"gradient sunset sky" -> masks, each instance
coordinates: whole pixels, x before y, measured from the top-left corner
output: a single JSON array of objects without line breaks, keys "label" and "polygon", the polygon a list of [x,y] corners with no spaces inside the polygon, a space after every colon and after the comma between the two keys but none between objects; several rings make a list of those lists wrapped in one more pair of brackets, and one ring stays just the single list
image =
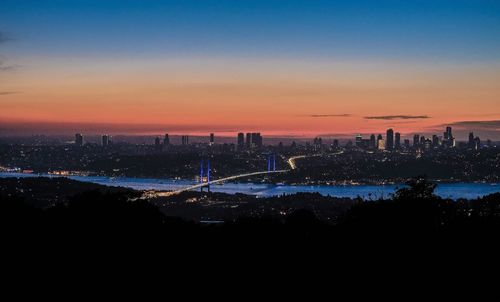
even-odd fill
[{"label": "gradient sunset sky", "polygon": [[214,132],[230,134],[239,131],[259,131],[269,135],[315,135],[384,132],[389,126],[402,133],[442,131],[443,125],[452,125],[458,130],[471,130],[494,139],[500,139],[500,1],[466,0],[290,1],[281,0],[227,1],[222,0],[134,1],[77,0],[56,1],[0,0],[0,135],[76,132],[147,133],[199,133]]}]

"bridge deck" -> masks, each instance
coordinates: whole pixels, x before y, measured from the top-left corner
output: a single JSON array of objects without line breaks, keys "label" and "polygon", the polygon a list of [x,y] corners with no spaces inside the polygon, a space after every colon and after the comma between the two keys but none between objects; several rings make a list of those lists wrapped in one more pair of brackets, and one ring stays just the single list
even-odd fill
[{"label": "bridge deck", "polygon": [[236,175],[223,178],[215,180],[209,182],[201,183],[184,188],[178,190],[172,191],[163,192],[153,191],[149,191],[144,193],[143,198],[164,197],[172,196],[179,194],[183,192],[189,191],[208,186],[214,184],[220,183],[236,179],[241,178],[259,175],[279,173],[285,173],[291,170],[277,170],[275,171],[262,171]]}]

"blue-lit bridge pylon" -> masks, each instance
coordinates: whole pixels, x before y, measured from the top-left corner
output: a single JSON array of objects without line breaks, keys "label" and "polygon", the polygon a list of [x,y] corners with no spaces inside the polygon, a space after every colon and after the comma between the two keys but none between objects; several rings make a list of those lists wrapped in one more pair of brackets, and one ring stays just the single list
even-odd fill
[{"label": "blue-lit bridge pylon", "polygon": [[241,178],[250,177],[269,174],[284,173],[290,171],[289,169],[277,170],[276,167],[276,154],[267,154],[267,171],[260,171],[256,172],[244,173],[227,177],[222,178],[215,180],[211,180],[210,175],[211,172],[210,161],[209,159],[200,161],[200,176],[198,181],[196,184],[177,190],[164,192],[152,191],[145,192],[143,196],[144,198],[161,197],[166,197],[175,195],[179,194],[183,192],[190,191],[198,189],[202,190],[202,188],[207,187],[209,191],[211,185],[225,182]]},{"label": "blue-lit bridge pylon", "polygon": [[[200,165],[200,172],[199,183],[202,184],[206,183],[207,184],[206,187],[207,187],[209,192],[210,192],[210,174],[211,170],[210,165],[210,159],[207,159],[206,162],[206,169],[205,171],[204,166],[205,161],[202,159],[201,158]],[[200,188],[202,192],[204,186],[201,186]],[[206,171],[206,176],[205,173],[204,173]]]}]

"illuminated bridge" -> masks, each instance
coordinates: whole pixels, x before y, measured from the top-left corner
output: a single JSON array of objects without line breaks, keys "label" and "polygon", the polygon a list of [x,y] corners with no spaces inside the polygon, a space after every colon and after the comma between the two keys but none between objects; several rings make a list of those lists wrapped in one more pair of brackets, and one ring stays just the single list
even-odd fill
[{"label": "illuminated bridge", "polygon": [[160,192],[158,191],[148,191],[144,193],[143,198],[164,197],[172,196],[179,194],[183,192],[189,191],[205,187],[209,187],[211,185],[228,181],[235,180],[235,179],[267,174],[282,173],[288,172],[290,170],[278,170],[274,171],[262,171],[236,175],[218,179],[211,181],[199,183],[188,187],[173,191]]},{"label": "illuminated bridge", "polygon": [[[275,154],[268,154],[267,161],[268,171],[263,171],[240,174],[214,180],[210,180],[210,163],[209,159],[206,163],[206,170],[204,170],[204,160],[201,161],[200,170],[200,183],[180,189],[172,191],[146,191],[141,198],[166,197],[175,195],[179,194],[183,192],[199,189],[206,187],[210,188],[210,185],[221,183],[241,178],[262,175],[280,173],[285,173],[290,171],[296,169],[296,165],[295,161],[298,159],[313,157],[323,156],[322,154],[306,155],[295,156],[290,158],[286,161],[290,167],[290,169],[276,170],[276,158]],[[206,177],[207,181],[203,182],[204,174]],[[341,152],[335,153],[334,155],[342,154],[342,150]]]}]

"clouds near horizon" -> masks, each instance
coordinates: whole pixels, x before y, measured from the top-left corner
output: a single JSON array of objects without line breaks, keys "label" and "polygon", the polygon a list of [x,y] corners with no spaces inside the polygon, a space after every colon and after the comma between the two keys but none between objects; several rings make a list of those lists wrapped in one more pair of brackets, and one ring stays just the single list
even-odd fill
[{"label": "clouds near horizon", "polygon": [[307,117],[316,118],[320,118],[337,117],[350,117],[353,115],[351,114],[311,114],[309,115],[304,115]]},{"label": "clouds near horizon", "polygon": [[459,121],[448,124],[450,126],[458,127],[468,129],[474,129],[491,130],[495,130],[500,131],[500,120],[484,120],[482,121]]},{"label": "clouds near horizon", "polygon": [[373,120],[402,120],[421,119],[429,119],[430,117],[426,115],[387,115],[385,116],[365,116],[364,119]]},{"label": "clouds near horizon", "polygon": [[0,96],[5,95],[9,95],[19,93],[15,91],[0,91]]}]

